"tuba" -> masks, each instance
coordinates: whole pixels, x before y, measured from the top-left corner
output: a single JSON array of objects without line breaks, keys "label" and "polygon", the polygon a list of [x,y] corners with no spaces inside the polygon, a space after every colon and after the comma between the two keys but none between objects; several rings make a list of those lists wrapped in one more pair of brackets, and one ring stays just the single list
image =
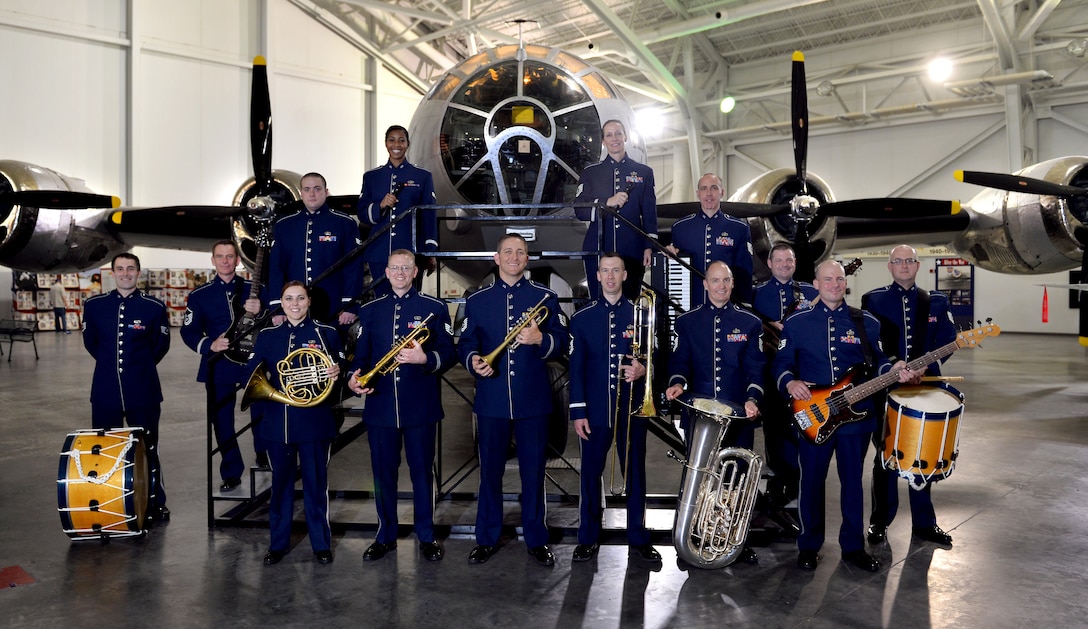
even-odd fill
[{"label": "tuba", "polygon": [[688,407],[693,410],[691,444],[682,480],[673,531],[674,544],[679,557],[695,567],[710,569],[722,568],[735,561],[743,550],[757,496],[763,458],[750,450],[736,447],[718,448],[732,419],[742,417],[732,406],[711,399],[697,398]]},{"label": "tuba", "polygon": [[421,323],[402,339],[394,343],[391,348],[377,363],[370,371],[355,378],[363,388],[367,388],[374,377],[387,375],[399,367],[400,363],[396,360],[396,356],[401,350],[412,346],[416,343],[423,344],[430,338],[430,331],[426,324],[435,316],[432,312]]},{"label": "tuba", "polygon": [[322,351],[306,347],[302,347],[293,351],[276,364],[283,391],[277,390],[269,381],[266,374],[267,369],[264,362],[260,363],[248,380],[241,403],[241,410],[246,410],[254,401],[271,400],[295,407],[306,408],[317,406],[331,394],[335,381],[327,375],[327,369],[333,365],[331,358]]},{"label": "tuba", "polygon": [[494,364],[503,351],[508,348],[512,350],[516,348],[520,344],[515,340],[518,334],[535,320],[538,325],[546,319],[549,314],[548,308],[544,306],[545,301],[551,296],[546,294],[534,307],[525,313],[519,321],[508,333],[500,345],[487,355],[482,357],[482,360],[490,367],[494,368]]}]

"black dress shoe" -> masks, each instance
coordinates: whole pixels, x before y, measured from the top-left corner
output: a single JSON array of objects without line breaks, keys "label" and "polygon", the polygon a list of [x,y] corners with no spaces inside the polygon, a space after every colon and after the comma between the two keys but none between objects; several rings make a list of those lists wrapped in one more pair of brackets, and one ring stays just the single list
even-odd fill
[{"label": "black dress shoe", "polygon": [[749,565],[758,565],[759,561],[758,555],[750,546],[744,546],[738,558],[739,561]]},{"label": "black dress shoe", "polygon": [[437,541],[433,541],[429,542],[420,542],[420,550],[424,558],[429,561],[440,561],[444,556],[444,551]]},{"label": "black dress shoe", "polygon": [[887,533],[887,527],[873,524],[868,527],[867,534],[867,539],[870,544],[878,544],[886,541]]},{"label": "black dress shoe", "polygon": [[555,565],[555,561],[553,553],[547,545],[540,546],[528,549],[528,553],[534,560],[538,564],[543,566],[550,567]]},{"label": "black dress shoe", "polygon": [[317,561],[322,564],[328,564],[333,562],[333,554],[331,550],[323,550],[321,551],[316,551],[314,555]]},{"label": "black dress shoe", "polygon": [[880,562],[875,558],[863,550],[847,552],[842,555],[842,560],[864,570],[871,572],[878,572],[881,567]]},{"label": "black dress shoe", "polygon": [[387,554],[395,550],[397,546],[396,542],[388,544],[377,542],[373,542],[364,553],[363,558],[364,561],[373,561],[381,559]]},{"label": "black dress shoe", "polygon": [[629,548],[643,561],[653,563],[661,562],[662,560],[660,555],[651,544],[632,546]]},{"label": "black dress shoe", "polygon": [[256,455],[256,459],[255,463],[256,467],[263,468],[270,468],[268,453],[266,452],[258,452]]},{"label": "black dress shoe", "polygon": [[930,527],[917,527],[912,530],[914,536],[923,540],[943,545],[952,545],[952,536],[945,532],[938,525],[934,525]]},{"label": "black dress shoe", "polygon": [[263,559],[264,565],[273,565],[278,563],[287,555],[286,551],[270,550],[266,552],[266,553]]},{"label": "black dress shoe", "polygon": [[598,553],[600,546],[597,542],[592,544],[580,544],[575,547],[572,557],[572,560],[576,562],[584,562],[593,559]]},{"label": "black dress shoe", "polygon": [[469,559],[469,563],[476,564],[481,564],[486,563],[498,550],[498,546],[478,545],[470,552]]},{"label": "black dress shoe", "polygon": [[155,506],[150,508],[150,511],[147,516],[147,519],[154,522],[168,522],[170,518],[171,512],[164,504],[160,506]]},{"label": "black dress shoe", "polygon": [[220,491],[231,491],[240,486],[241,482],[241,478],[225,478],[219,487]]},{"label": "black dress shoe", "polygon": [[816,570],[819,560],[817,551],[809,550],[803,550],[799,552],[797,563],[799,568],[806,570]]}]

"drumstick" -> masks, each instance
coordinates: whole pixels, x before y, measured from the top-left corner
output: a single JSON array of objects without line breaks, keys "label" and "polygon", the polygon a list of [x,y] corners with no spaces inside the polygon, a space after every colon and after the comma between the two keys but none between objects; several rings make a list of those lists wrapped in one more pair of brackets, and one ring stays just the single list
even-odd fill
[{"label": "drumstick", "polygon": [[924,382],[959,382],[964,381],[965,378],[962,376],[923,376],[921,380]]}]

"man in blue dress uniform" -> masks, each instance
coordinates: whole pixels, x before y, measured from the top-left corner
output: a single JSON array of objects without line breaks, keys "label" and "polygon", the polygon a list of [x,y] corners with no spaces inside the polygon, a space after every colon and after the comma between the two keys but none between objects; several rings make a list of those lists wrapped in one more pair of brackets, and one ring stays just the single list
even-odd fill
[{"label": "man in blue dress uniform", "polygon": [[[366,394],[366,403],[363,418],[366,423],[375,485],[375,501],[379,524],[375,540],[364,554],[364,561],[378,560],[396,548],[398,531],[397,505],[399,469],[402,443],[413,486],[414,527],[423,557],[431,561],[441,560],[445,552],[435,539],[433,523],[434,495],[433,491],[437,425],[443,417],[440,376],[457,361],[448,309],[444,302],[416,291],[412,284],[417,272],[414,253],[401,248],[390,255],[384,269],[392,292],[366,304],[359,312],[360,330],[348,385],[357,394]],[[375,375],[364,388],[357,378],[365,370],[369,372],[399,342],[423,328],[430,332],[425,343],[415,341],[399,350],[394,357],[396,369],[384,375]]]},{"label": "man in blue dress uniform", "polygon": [[[386,130],[385,144],[389,157],[387,164],[366,172],[364,176],[357,211],[360,222],[373,226],[375,232],[416,206],[436,204],[432,173],[407,162],[406,156],[410,143],[407,129],[395,124]],[[373,282],[383,276],[387,258],[397,249],[430,253],[437,250],[437,214],[433,211],[419,211],[414,219],[417,237],[413,240],[413,217],[405,218],[373,242],[363,254]],[[390,289],[387,283],[377,286],[376,296],[388,294]],[[434,259],[419,257],[427,260],[427,272],[434,271]],[[423,277],[419,274],[413,284],[418,292]]]},{"label": "man in blue dress uniform", "polygon": [[[311,286],[314,279],[360,244],[358,226],[353,218],[332,210],[326,203],[328,192],[324,177],[317,173],[308,173],[301,178],[301,192],[304,209],[280,219],[273,228],[274,241],[270,251],[269,282],[268,288],[271,295],[277,295],[287,281],[296,280]],[[349,265],[311,288],[313,307],[310,315],[319,321],[348,326],[356,319],[356,313],[347,304],[361,292],[362,273],[358,272],[357,265]],[[278,325],[287,318],[281,314],[273,317],[273,324]],[[270,307],[274,309],[280,306],[279,298],[270,299]]]},{"label": "man in blue dress uniform", "polygon": [[[607,155],[602,161],[583,170],[574,204],[592,204],[592,207],[576,207],[577,218],[590,222],[583,244],[583,251],[617,251],[623,258],[629,277],[624,283],[623,293],[630,300],[638,299],[645,270],[651,263],[652,249],[646,238],[610,215],[603,216],[599,206],[604,205],[619,209],[621,215],[636,225],[652,239],[657,240],[657,215],[654,176],[651,167],[636,162],[627,156],[625,146],[626,136],[623,124],[617,120],[609,120],[602,126],[603,142]],[[586,274],[590,299],[599,298],[599,286],[596,276],[597,256],[585,259]],[[599,241],[599,223],[603,219],[603,242]]]},{"label": "man in blue dress uniform", "polygon": [[[880,324],[872,315],[850,307],[845,302],[846,279],[843,267],[836,260],[822,262],[817,269],[814,284],[820,296],[811,308],[795,312],[786,319],[773,368],[779,389],[787,399],[808,401],[814,398],[808,384],[829,386],[847,376],[850,369],[872,360],[867,370],[880,374],[896,369],[901,382],[908,382],[914,375],[901,360],[893,365],[880,348]],[[862,476],[864,455],[876,423],[872,398],[856,402],[853,410],[866,413],[865,419],[843,424],[822,445],[815,445],[803,436],[799,436],[799,457],[801,480],[798,503],[802,529],[798,537],[798,567],[811,571],[817,567],[819,550],[824,542],[825,482],[831,456],[835,454],[841,486],[840,498],[843,520],[839,534],[843,560],[864,570],[877,572],[881,563],[864,550],[863,493]],[[859,373],[854,383],[864,381],[864,375]]]},{"label": "man in blue dress uniform", "polygon": [[[772,506],[780,509],[797,497],[800,474],[797,459],[797,434],[793,428],[789,403],[781,397],[775,384],[775,378],[768,365],[764,403],[762,407],[762,421],[767,451],[767,463],[774,474],[768,481],[766,495]],[[753,309],[767,320],[768,331],[774,332],[774,338],[765,338],[764,348],[771,359],[776,350],[784,319],[797,310],[809,307],[819,292],[809,283],[795,280],[796,256],[790,244],[780,243],[772,247],[766,263],[772,272],[772,278],[755,287],[753,294]]]},{"label": "man in blue dress uniform", "polygon": [[153,521],[165,521],[169,519],[158,448],[162,393],[156,366],[168,352],[170,344],[169,322],[165,304],[137,289],[137,282],[140,272],[140,260],[132,254],[122,253],[114,257],[111,263],[116,289],[87,299],[84,305],[83,328],[83,343],[95,362],[90,401],[92,405],[92,427],[96,429],[118,428],[126,425],[142,428],[147,453],[150,481],[147,518]]},{"label": "man in blue dress uniform", "polygon": [[[675,324],[676,346],[669,362],[669,387],[666,392],[666,399],[673,400],[687,392],[697,397],[709,398],[739,406],[742,400],[747,421],[732,421],[723,445],[753,449],[755,424],[763,394],[765,359],[761,344],[762,324],[758,317],[736,306],[731,300],[733,276],[729,267],[724,262],[714,261],[708,266],[703,286],[708,295],[708,302],[678,317]],[[746,545],[739,559],[750,564],[758,563],[756,552]],[[691,422],[685,412],[684,421]]]},{"label": "man in blue dress uniform", "polygon": [[[565,320],[555,293],[523,276],[529,258],[527,244],[519,234],[507,234],[500,239],[494,260],[499,270],[495,283],[468,296],[458,349],[459,359],[476,381],[474,408],[478,428],[480,483],[476,531],[477,546],[469,554],[470,563],[484,563],[496,552],[502,525],[502,481],[511,434],[515,435],[521,482],[522,525],[529,553],[538,564],[554,566],[554,556],[547,543],[544,477],[548,423],[553,408],[551,383],[548,375],[547,360],[563,356],[570,342]],[[483,358],[500,346],[525,315],[541,302],[549,314],[539,325],[535,319],[516,334],[514,341],[489,366]]]},{"label": "man in blue dress uniform", "polygon": [[[185,316],[180,332],[183,342],[201,357],[196,381],[206,383],[210,400],[213,426],[221,457],[221,491],[230,491],[239,486],[244,469],[244,462],[235,437],[235,421],[234,410],[238,388],[245,383],[250,374],[245,371],[245,365],[224,358],[221,353],[229,349],[230,341],[226,336],[235,320],[236,308],[240,303],[246,312],[256,315],[261,311],[261,301],[256,298],[248,298],[252,284],[235,274],[239,258],[237,246],[231,240],[220,240],[212,246],[212,260],[216,275],[211,281],[195,289],[189,294]],[[254,440],[259,459],[267,460],[264,449]],[[254,411],[261,405],[254,405],[250,408]]]},{"label": "man in blue dress uniform", "polygon": [[[947,297],[943,293],[926,291],[916,285],[916,278],[920,265],[915,248],[900,244],[890,252],[888,267],[894,281],[890,285],[867,292],[862,299],[862,307],[880,319],[884,346],[894,355],[909,361],[955,340],[957,333]],[[881,429],[874,432],[876,451],[872,491],[873,502],[868,533],[869,542],[875,544],[885,541],[888,527],[895,517],[899,503],[897,473],[884,468],[882,462],[883,442]],[[944,545],[952,544],[952,537],[938,526],[931,496],[932,483],[927,483],[922,489],[908,491],[914,537]],[[940,363],[934,363],[919,371],[919,377],[925,373],[940,375]]]},{"label": "man in blue dress uniform", "polygon": [[[745,303],[751,303],[753,271],[751,232],[747,222],[727,215],[721,211],[721,203],[724,193],[720,177],[708,172],[700,178],[697,185],[697,195],[700,203],[701,211],[676,221],[672,228],[672,243],[666,247],[674,254],[689,257],[691,266],[705,273],[711,262],[720,261],[728,265],[734,275],[733,300]],[[691,275],[691,302],[693,308],[705,302],[705,293],[700,277]]]},{"label": "man in blue dress uniform", "polygon": [[645,521],[646,497],[646,449],[647,419],[630,415],[633,383],[646,375],[646,366],[632,355],[632,342],[640,335],[634,326],[634,305],[622,295],[622,287],[626,274],[621,257],[614,253],[606,253],[599,259],[597,277],[601,287],[602,297],[576,313],[570,323],[573,342],[570,357],[570,418],[581,441],[581,457],[578,543],[571,558],[578,562],[591,560],[599,550],[599,538],[602,522],[602,477],[615,433],[620,472],[625,480],[628,545],[643,561],[660,562],[661,556],[651,544]]}]

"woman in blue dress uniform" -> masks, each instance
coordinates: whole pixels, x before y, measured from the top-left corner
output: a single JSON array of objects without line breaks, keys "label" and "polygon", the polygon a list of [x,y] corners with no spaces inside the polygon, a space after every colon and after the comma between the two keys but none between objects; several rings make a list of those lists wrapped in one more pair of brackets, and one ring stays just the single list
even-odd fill
[{"label": "woman in blue dress uniform", "polygon": [[[272,483],[269,516],[271,543],[263,562],[269,565],[277,563],[288,553],[294,504],[294,488],[297,471],[301,466],[306,519],[311,546],[317,560],[322,563],[332,563],[331,531],[328,519],[328,490],[327,471],[331,442],[338,432],[330,398],[312,407],[297,407],[273,400],[266,400],[263,419],[256,429],[267,447],[272,474]],[[275,366],[292,352],[303,347],[324,352],[332,361],[325,374],[334,381],[339,375],[343,355],[336,329],[309,318],[310,296],[303,282],[291,281],[284,286],[280,299],[286,318],[284,323],[261,331],[257,336],[249,363],[250,372],[255,371],[262,362],[270,369],[269,382],[276,390],[283,391],[284,385]]]}]

